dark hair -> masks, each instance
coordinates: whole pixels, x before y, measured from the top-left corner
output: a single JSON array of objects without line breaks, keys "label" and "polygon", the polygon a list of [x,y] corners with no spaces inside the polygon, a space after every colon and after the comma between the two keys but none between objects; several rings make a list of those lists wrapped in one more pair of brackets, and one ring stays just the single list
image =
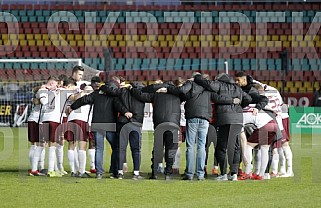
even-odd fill
[{"label": "dark hair", "polygon": [[59,82],[60,81],[64,81],[68,79],[68,76],[65,74],[60,74],[58,77]]},{"label": "dark hair", "polygon": [[63,86],[67,86],[71,84],[72,85],[76,86],[77,85],[75,80],[72,78],[68,78],[64,80],[63,81]]},{"label": "dark hair", "polygon": [[73,66],[72,74],[75,72],[80,71],[84,71],[84,68],[81,66],[75,66],[74,68]]},{"label": "dark hair", "polygon": [[49,76],[47,80],[48,81],[52,80],[57,81],[59,81],[57,77],[55,76]]},{"label": "dark hair", "polygon": [[243,77],[248,75],[243,71],[240,71],[240,72],[235,73],[235,77]]}]

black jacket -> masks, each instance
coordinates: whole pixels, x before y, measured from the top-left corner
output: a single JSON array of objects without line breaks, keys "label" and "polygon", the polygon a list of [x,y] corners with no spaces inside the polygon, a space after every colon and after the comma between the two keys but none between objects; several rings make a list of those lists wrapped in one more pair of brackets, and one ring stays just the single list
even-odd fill
[{"label": "black jacket", "polygon": [[259,109],[257,110],[262,110],[268,103],[269,101],[267,97],[259,94],[258,90],[254,87],[253,86],[253,78],[249,75],[247,75],[247,85],[242,87],[242,90],[247,93],[247,94],[251,96],[252,100],[251,104],[256,104],[255,108]]},{"label": "black jacket", "polygon": [[[180,124],[181,108],[180,110],[181,99],[177,96],[171,94],[165,93],[155,93],[155,91],[161,87],[166,86],[174,86],[170,84],[166,84],[164,85],[150,85],[142,89],[142,91],[147,92],[151,92],[149,93],[149,98],[148,102],[154,103],[153,104],[153,118],[154,128],[155,128],[160,124],[166,122],[170,122],[174,123],[179,126]],[[145,94],[147,93],[142,93]]]},{"label": "black jacket", "polygon": [[[218,80],[212,81],[206,80],[199,75],[195,77],[195,82],[201,85],[207,90],[215,92],[222,96],[225,96],[235,98],[239,98],[244,104],[249,104],[251,101],[251,97],[242,91],[240,87],[235,84],[234,80],[227,75],[222,75]],[[225,104],[223,105],[216,101],[214,104],[215,109],[214,112],[214,120],[216,125],[221,126],[219,125],[236,124],[243,124],[243,110],[241,105],[230,103],[232,104]]]},{"label": "black jacket", "polygon": [[[126,88],[121,88],[121,93],[118,98],[115,99],[115,107],[120,114],[118,120],[121,123],[136,122],[143,123],[144,115],[144,110],[145,104],[143,101],[139,100],[139,95],[136,95],[136,97],[133,96],[130,90]],[[129,120],[123,115],[127,112],[131,112],[134,116]],[[140,95],[143,96],[145,95]]]},{"label": "black jacket", "polygon": [[95,91],[78,99],[71,105],[71,109],[75,110],[76,109],[84,105],[88,104],[93,105],[93,114],[92,123],[116,123],[117,119],[117,112],[114,107],[114,101],[115,97],[111,96],[108,96],[100,91],[101,90],[95,90]]},{"label": "black jacket", "polygon": [[185,117],[186,119],[197,118],[205,119],[209,121],[210,121],[212,111],[211,100],[211,96],[212,96],[210,92],[205,90],[204,89],[203,87],[189,80],[184,83],[184,85],[180,87],[170,86],[167,87],[168,93],[170,93],[178,96],[185,97],[186,102],[185,105]]}]

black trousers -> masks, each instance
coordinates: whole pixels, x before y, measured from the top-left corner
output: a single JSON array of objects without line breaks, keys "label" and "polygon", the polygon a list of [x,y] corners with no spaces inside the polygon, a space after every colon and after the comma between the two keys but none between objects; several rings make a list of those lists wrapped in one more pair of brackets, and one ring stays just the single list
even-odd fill
[{"label": "black trousers", "polygon": [[217,159],[220,169],[222,175],[226,174],[227,165],[227,161],[228,161],[230,168],[231,175],[232,174],[236,174],[238,171],[238,169],[240,161],[240,155],[241,147],[238,135],[240,134],[242,128],[242,124],[230,124],[226,125],[218,126],[217,145],[215,149],[215,155]]},{"label": "black trousers", "polygon": [[140,169],[141,157],[141,147],[142,129],[142,125],[143,124],[130,122],[131,123],[123,124],[119,124],[119,166],[119,170],[123,170],[123,165],[126,161],[126,152],[128,144],[128,142],[130,143],[130,147],[132,155],[134,170],[135,171],[139,171]]},{"label": "black trousers", "polygon": [[[210,124],[208,130],[208,132],[206,140],[206,152],[205,165],[207,165],[208,160],[208,156],[209,148],[212,142],[214,146],[214,150],[217,144],[217,133],[215,128],[214,125]],[[214,152],[214,156],[215,158],[215,154]],[[215,162],[215,159],[214,160]]]},{"label": "black trousers", "polygon": [[[162,150],[165,146],[165,152],[164,157],[165,155],[165,161],[166,165],[163,173],[167,175],[172,174],[172,167],[174,163],[175,157],[178,147],[178,143],[174,142],[173,137],[173,135],[171,131],[165,131],[163,135],[163,144],[161,145],[156,145],[157,148],[162,148]],[[152,170],[152,174],[155,174],[157,170],[158,164],[162,162],[163,156],[157,156],[153,153],[157,152],[161,152],[159,150],[157,151],[153,150],[152,155],[152,160],[151,158],[152,164],[151,166]],[[158,141],[153,141],[156,142]]]}]

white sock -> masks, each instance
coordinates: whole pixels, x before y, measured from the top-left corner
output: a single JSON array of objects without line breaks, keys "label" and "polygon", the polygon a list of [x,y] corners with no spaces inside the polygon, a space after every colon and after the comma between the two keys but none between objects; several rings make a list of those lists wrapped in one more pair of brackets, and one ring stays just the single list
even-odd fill
[{"label": "white sock", "polygon": [[123,174],[123,170],[118,170],[118,174],[124,175]]},{"label": "white sock", "polygon": [[44,169],[44,164],[46,152],[45,148],[43,146],[40,158],[38,165],[38,169],[40,170]]},{"label": "white sock", "polygon": [[134,175],[139,175],[139,171],[134,171]]},{"label": "white sock", "polygon": [[74,152],[74,162],[75,166],[74,164],[75,168],[75,171],[79,171],[79,160],[78,151],[79,151],[77,147],[75,147]]},{"label": "white sock", "polygon": [[36,145],[31,145],[30,148],[29,153],[28,157],[29,156],[30,165],[32,166],[33,162],[34,154],[37,147]]},{"label": "white sock", "polygon": [[56,148],[55,146],[51,146],[50,148],[49,146],[48,162],[48,172],[53,171],[54,171],[55,162],[56,154]]},{"label": "white sock", "polygon": [[86,161],[86,151],[84,150],[79,150],[78,155],[79,153],[79,171],[81,174],[85,173]]},{"label": "white sock", "polygon": [[59,144],[58,143],[56,151],[57,157],[57,165],[59,170],[64,170],[63,163],[64,151],[63,153],[64,146]]},{"label": "white sock", "polygon": [[268,163],[269,157],[268,153],[269,149],[269,146],[267,145],[262,145],[260,149],[261,153],[261,166],[259,176],[262,176],[263,177]]},{"label": "white sock", "polygon": [[246,147],[245,152],[245,156],[248,163],[246,166],[245,171],[246,174],[248,174],[252,172],[252,167],[253,169],[252,162],[252,153],[253,147],[247,144]]},{"label": "white sock", "polygon": [[54,165],[54,170],[57,171],[59,170],[57,164],[57,155],[55,151]]},{"label": "white sock", "polygon": [[42,152],[44,148],[40,146],[38,146],[34,151],[34,153],[32,161],[32,171],[36,171],[38,168],[38,163],[40,159]]},{"label": "white sock", "polygon": [[95,169],[95,149],[88,149],[88,154],[90,162],[90,169]]},{"label": "white sock", "polygon": [[178,168],[180,167],[181,153],[181,149],[182,148],[178,147],[175,157],[175,162],[174,160],[173,168],[179,169]]},{"label": "white sock", "polygon": [[273,150],[272,163],[271,161],[272,173],[274,174],[278,174],[278,167],[279,159],[279,155],[276,149]]},{"label": "white sock", "polygon": [[259,175],[259,174],[261,167],[261,153],[260,149],[256,149],[258,148],[254,149],[255,154],[254,158],[255,164],[255,174]]},{"label": "white sock", "polygon": [[290,146],[285,146],[283,147],[282,147],[284,152],[287,163],[287,173],[293,173],[292,162],[293,156]]},{"label": "white sock", "polygon": [[282,148],[278,148],[279,159],[280,169],[280,173],[281,173],[285,174],[286,172],[285,161],[286,163],[284,153]]},{"label": "white sock", "polygon": [[70,168],[70,172],[75,173],[75,167],[74,163],[75,161],[74,150],[68,150],[68,159]]}]

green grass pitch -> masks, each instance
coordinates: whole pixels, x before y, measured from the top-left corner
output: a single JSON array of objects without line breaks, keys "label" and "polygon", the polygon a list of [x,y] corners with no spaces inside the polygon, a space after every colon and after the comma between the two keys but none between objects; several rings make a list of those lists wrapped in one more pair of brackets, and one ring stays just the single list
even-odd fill
[{"label": "green grass pitch", "polygon": [[[270,180],[258,181],[216,182],[211,175],[206,181],[183,181],[178,177],[171,181],[165,181],[161,175],[158,180],[147,180],[133,181],[130,174],[125,175],[125,180],[119,180],[106,178],[99,180],[92,178],[86,179],[72,178],[68,175],[61,178],[33,177],[27,176],[27,170],[29,166],[28,155],[27,128],[0,128],[0,207],[121,207],[236,207],[321,207],[321,201],[321,140],[318,135],[293,135],[291,144],[294,157],[294,168],[295,178],[275,178]],[[150,157],[153,141],[152,133],[144,133],[142,148],[142,163],[141,167],[142,175],[146,177],[150,169]],[[110,157],[109,148],[106,141],[104,169],[108,169]],[[182,149],[181,173],[184,169],[185,161],[184,143]],[[130,170],[133,168],[130,154],[128,150],[127,158]],[[210,168],[213,161],[213,148],[211,147],[209,163]],[[69,170],[65,151],[64,167]],[[47,164],[47,157],[45,163]]]}]

